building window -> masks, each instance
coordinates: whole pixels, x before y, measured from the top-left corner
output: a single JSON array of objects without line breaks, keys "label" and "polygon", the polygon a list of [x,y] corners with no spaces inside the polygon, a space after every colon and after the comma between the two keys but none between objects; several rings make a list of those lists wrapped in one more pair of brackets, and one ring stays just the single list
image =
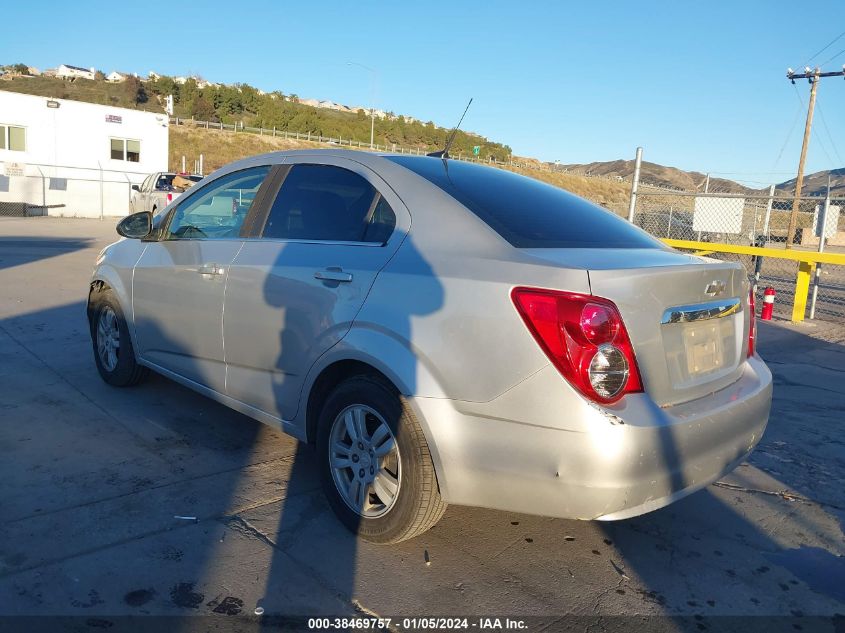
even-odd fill
[{"label": "building window", "polygon": [[140,162],[140,141],[138,140],[112,138],[110,141],[110,158],[113,160],[120,160],[132,162]]},{"label": "building window", "polygon": [[24,127],[8,125],[0,125],[0,149],[6,149],[14,151],[26,151],[26,130]]}]

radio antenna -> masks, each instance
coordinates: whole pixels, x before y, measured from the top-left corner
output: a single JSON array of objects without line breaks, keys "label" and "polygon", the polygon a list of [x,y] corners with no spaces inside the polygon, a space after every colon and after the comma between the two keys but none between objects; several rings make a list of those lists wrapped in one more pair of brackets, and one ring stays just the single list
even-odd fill
[{"label": "radio antenna", "polygon": [[439,157],[445,160],[449,157],[449,150],[455,138],[457,132],[473,100],[471,97],[460,119],[448,138],[444,149],[436,152],[428,153],[427,156],[435,157]]}]

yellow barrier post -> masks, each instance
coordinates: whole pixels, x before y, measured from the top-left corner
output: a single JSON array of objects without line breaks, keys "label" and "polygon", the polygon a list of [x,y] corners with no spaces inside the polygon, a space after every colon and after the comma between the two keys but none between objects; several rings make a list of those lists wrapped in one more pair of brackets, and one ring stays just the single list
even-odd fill
[{"label": "yellow barrier post", "polygon": [[764,247],[749,246],[730,244],[708,243],[695,241],[664,238],[660,241],[674,248],[692,251],[695,255],[726,253],[774,258],[782,260],[798,262],[798,270],[796,278],[792,317],[793,322],[803,321],[806,309],[810,283],[817,263],[845,266],[845,254],[823,253],[791,249],[787,250]]},{"label": "yellow barrier post", "polygon": [[799,322],[804,320],[810,283],[815,267],[814,263],[805,261],[801,261],[799,264],[795,287],[792,317],[792,322]]}]

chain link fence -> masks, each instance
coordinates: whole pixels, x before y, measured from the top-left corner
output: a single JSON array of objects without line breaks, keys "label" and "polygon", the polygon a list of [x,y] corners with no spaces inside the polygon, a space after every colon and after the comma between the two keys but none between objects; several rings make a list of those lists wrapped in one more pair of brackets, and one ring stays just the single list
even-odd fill
[{"label": "chain link fence", "polygon": [[[375,143],[371,145],[368,141],[341,137],[323,136],[315,132],[270,128],[245,126],[239,123],[232,124],[174,117],[169,120],[171,126],[181,126],[194,129],[224,131],[236,133],[244,133],[267,137],[308,142],[332,146],[402,154],[421,155],[444,148],[425,145],[403,145],[394,143],[382,144]],[[484,158],[461,151],[449,155],[451,159],[488,165],[504,168],[517,168],[552,174],[565,174],[597,180],[603,180],[613,183],[626,182],[630,183],[630,177],[624,178],[616,176],[586,173],[579,171],[570,171],[564,166],[554,163],[511,156],[506,160],[498,160],[491,155]],[[622,214],[625,209],[620,205],[614,212]]]},{"label": "chain link fence", "polygon": [[[773,190],[742,193],[734,191],[717,191],[699,192],[681,191],[640,184],[636,195],[633,222],[656,237],[705,243],[692,250],[718,259],[740,262],[757,285],[759,302],[765,287],[773,287],[776,292],[775,313],[786,318],[791,315],[799,262],[776,257],[717,252],[718,245],[758,246],[773,249],[786,249],[795,198],[786,192]],[[845,198],[801,197],[798,202],[794,231],[790,247],[793,252],[819,252],[820,237],[824,231],[824,252],[845,253],[845,214],[839,214],[845,206]],[[826,264],[816,266],[808,307],[810,317],[841,319],[845,314],[845,266]],[[714,252],[708,252],[705,246],[713,243]]]},{"label": "chain link fence", "polygon": [[86,168],[61,165],[47,165],[28,163],[13,173],[0,174],[0,216],[27,217],[45,215],[98,218],[108,216],[118,217],[128,214],[133,184],[139,184],[150,174],[143,172],[109,170],[96,167]]}]

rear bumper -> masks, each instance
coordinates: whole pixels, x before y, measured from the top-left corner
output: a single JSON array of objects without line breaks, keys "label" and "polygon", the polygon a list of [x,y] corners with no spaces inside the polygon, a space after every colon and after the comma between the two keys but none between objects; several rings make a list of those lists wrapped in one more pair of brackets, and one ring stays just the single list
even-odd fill
[{"label": "rear bumper", "polygon": [[759,356],[745,362],[741,378],[728,387],[697,400],[661,410],[644,394],[628,395],[610,410],[592,406],[571,392],[554,369],[548,367],[490,403],[470,403],[441,399],[411,398],[429,438],[442,493],[446,502],[565,518],[614,520],[627,518],[655,510],[700,489],[735,468],[759,442],[768,421],[771,399],[771,374]]}]

